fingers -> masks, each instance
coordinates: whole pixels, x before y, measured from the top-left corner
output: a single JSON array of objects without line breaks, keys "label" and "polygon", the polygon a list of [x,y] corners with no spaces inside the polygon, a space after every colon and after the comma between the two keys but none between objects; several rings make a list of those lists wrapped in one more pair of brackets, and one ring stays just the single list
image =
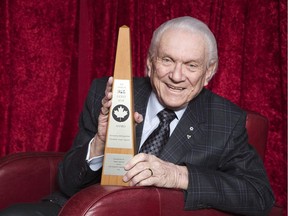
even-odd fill
[{"label": "fingers", "polygon": [[143,120],[143,116],[137,112],[134,113],[134,117],[136,124],[137,124],[141,123]]},{"label": "fingers", "polygon": [[109,78],[107,82],[105,91],[105,95],[101,102],[102,104],[101,111],[100,109],[100,114],[105,115],[103,116],[108,115],[109,111],[110,106],[111,108],[112,100],[111,102],[112,96],[112,91],[113,77],[109,77]]},{"label": "fingers", "polygon": [[129,182],[129,185],[132,186],[142,186],[153,185],[154,182],[153,177],[154,174],[152,169],[150,168],[136,168],[138,169],[133,169],[128,172],[123,178],[124,183],[125,182]]},{"label": "fingers", "polygon": [[107,101],[109,102],[104,103],[106,104],[102,106],[100,110],[100,114],[104,115],[104,116],[108,115],[110,106],[111,106],[111,102]]},{"label": "fingers", "polygon": [[153,176],[153,170],[150,168],[147,169],[151,172],[151,176]]},{"label": "fingers", "polygon": [[106,85],[105,94],[106,95],[110,92],[112,92],[113,78],[114,77],[109,77],[109,78]]},{"label": "fingers", "polygon": [[187,189],[188,185],[188,170],[186,166],[180,166],[160,159],[153,155],[141,153],[133,157],[124,167],[127,172],[123,177],[123,182],[129,182],[129,186],[154,186],[170,188],[176,188]]},{"label": "fingers", "polygon": [[111,102],[112,96],[112,91],[113,77],[110,77],[107,82],[105,91],[105,95],[102,100],[101,102],[102,106],[100,110],[100,113],[98,117],[98,126],[97,133],[95,136],[95,143],[97,143],[97,147],[101,146],[101,150],[104,146],[106,137],[106,133],[108,124],[108,120],[109,108],[111,107],[112,101]]},{"label": "fingers", "polygon": [[[112,98],[113,94],[112,93],[113,77],[109,77],[109,78],[107,82],[105,91],[105,95],[101,102],[102,106],[100,112],[103,116],[105,116],[109,114],[109,110],[112,104]],[[137,125],[143,121],[143,116],[137,112],[135,112],[134,115],[134,119]]]},{"label": "fingers", "polygon": [[[124,168],[127,172],[128,171],[132,168],[137,164],[141,162],[147,162],[149,161],[149,157],[152,156],[153,158],[153,155],[149,155],[144,153],[140,153],[136,155],[124,166]],[[139,167],[144,169],[146,168],[150,168],[148,167]]]},{"label": "fingers", "polygon": [[139,185],[137,186],[146,185],[152,185],[155,183],[154,174],[153,165],[153,161],[155,161],[160,160],[153,155],[152,155],[141,153],[133,157],[124,167],[125,170],[128,171],[123,177],[123,181],[125,182],[129,182],[129,185],[132,186]]},{"label": "fingers", "polygon": [[129,184],[131,186],[150,186],[154,184],[155,182],[155,180],[151,172],[151,169],[149,168],[147,169],[146,169],[134,176],[133,177],[130,181]]}]

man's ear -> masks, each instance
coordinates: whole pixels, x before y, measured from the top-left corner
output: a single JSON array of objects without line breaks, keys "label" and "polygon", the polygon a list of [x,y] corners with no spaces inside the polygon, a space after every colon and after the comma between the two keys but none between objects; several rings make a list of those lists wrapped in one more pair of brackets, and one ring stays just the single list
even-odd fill
[{"label": "man's ear", "polygon": [[149,56],[146,61],[146,74],[149,78],[151,76],[152,62],[151,58]]},{"label": "man's ear", "polygon": [[208,85],[209,81],[211,80],[217,69],[217,62],[213,62],[215,63],[210,64],[207,70],[206,69],[205,80],[204,86]]}]

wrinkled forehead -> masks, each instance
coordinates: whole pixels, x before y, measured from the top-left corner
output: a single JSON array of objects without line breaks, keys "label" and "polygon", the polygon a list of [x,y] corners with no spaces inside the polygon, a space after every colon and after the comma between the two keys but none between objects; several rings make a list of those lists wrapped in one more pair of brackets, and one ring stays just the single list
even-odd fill
[{"label": "wrinkled forehead", "polygon": [[190,60],[197,59],[201,59],[205,58],[206,48],[206,44],[203,36],[201,33],[194,31],[193,32],[185,29],[167,29],[162,35],[160,38],[156,51],[156,55],[163,54],[167,55],[187,61]]}]

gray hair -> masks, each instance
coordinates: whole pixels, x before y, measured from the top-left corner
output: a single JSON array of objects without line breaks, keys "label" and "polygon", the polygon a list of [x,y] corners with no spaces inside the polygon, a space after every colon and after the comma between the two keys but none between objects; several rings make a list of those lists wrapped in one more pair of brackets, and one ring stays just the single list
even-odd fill
[{"label": "gray hair", "polygon": [[156,50],[162,36],[165,31],[172,28],[188,30],[188,31],[201,34],[203,37],[206,44],[208,60],[207,64],[207,68],[211,65],[215,63],[216,63],[213,73],[214,75],[216,71],[218,66],[218,58],[217,43],[215,38],[213,34],[206,24],[199,20],[195,18],[187,16],[183,16],[185,17],[181,17],[170,20],[164,23],[154,31],[153,35],[149,49],[148,58],[153,58],[156,53]]}]

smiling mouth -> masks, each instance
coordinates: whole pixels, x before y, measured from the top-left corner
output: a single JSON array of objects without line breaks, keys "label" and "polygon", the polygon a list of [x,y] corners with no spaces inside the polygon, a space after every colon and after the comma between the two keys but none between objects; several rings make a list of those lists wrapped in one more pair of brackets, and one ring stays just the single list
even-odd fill
[{"label": "smiling mouth", "polygon": [[168,88],[173,90],[180,91],[184,90],[184,88],[172,86],[168,84],[166,84]]}]

